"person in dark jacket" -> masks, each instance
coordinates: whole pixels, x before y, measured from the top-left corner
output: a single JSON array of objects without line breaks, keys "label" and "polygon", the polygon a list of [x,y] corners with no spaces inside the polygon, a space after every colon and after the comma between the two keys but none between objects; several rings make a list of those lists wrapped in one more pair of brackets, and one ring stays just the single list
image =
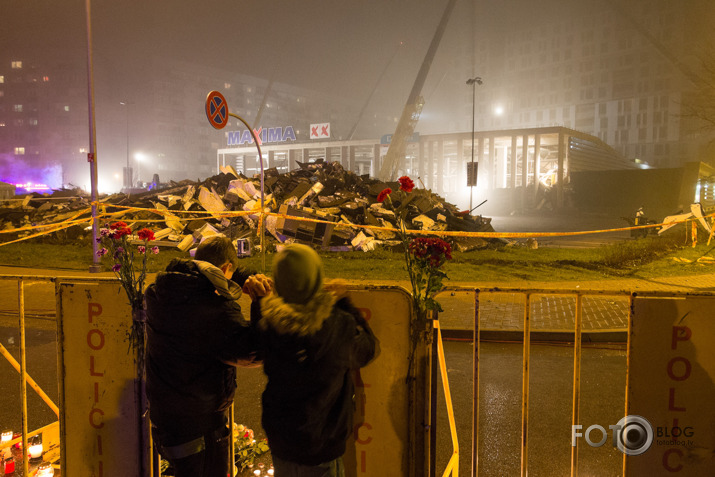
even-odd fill
[{"label": "person in dark jacket", "polygon": [[228,409],[233,401],[236,384],[235,365],[255,360],[257,345],[256,337],[250,325],[243,317],[237,299],[241,296],[242,288],[254,298],[270,292],[270,280],[262,275],[250,276],[240,268],[236,251],[229,238],[215,235],[203,241],[196,250],[195,260],[174,259],[146,290],[147,322],[147,388],[153,437],[163,457],[171,463],[177,477],[226,477],[228,470],[228,449],[230,430],[228,426]]},{"label": "person in dark jacket", "polygon": [[346,449],[346,441],[352,429],[354,385],[351,371],[367,365],[379,352],[378,341],[366,321],[344,292],[329,291],[323,285],[321,260],[314,250],[304,245],[290,245],[276,255],[273,267],[274,293],[252,304],[252,311],[260,310],[261,319],[258,323],[265,373],[268,379],[262,398],[262,425],[266,433],[277,475],[290,477],[325,476],[344,476],[342,457]]}]

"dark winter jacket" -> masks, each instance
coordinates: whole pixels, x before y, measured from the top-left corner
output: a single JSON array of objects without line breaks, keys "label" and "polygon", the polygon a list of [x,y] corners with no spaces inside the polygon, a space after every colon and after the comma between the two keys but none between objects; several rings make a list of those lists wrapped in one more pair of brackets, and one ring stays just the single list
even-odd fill
[{"label": "dark winter jacket", "polygon": [[305,465],[315,465],[332,460],[344,454],[347,440],[352,427],[354,388],[352,370],[365,366],[379,353],[378,341],[360,313],[346,297],[337,301],[330,292],[320,291],[305,305],[287,303],[274,293],[260,301],[261,318],[259,326],[265,373],[269,379],[262,398],[263,408],[262,424],[267,436],[271,452],[282,459]]},{"label": "dark winter jacket", "polygon": [[[249,359],[255,355],[256,340],[249,324],[243,317],[237,300],[242,293],[239,284],[225,278],[221,270],[207,262],[175,259],[170,263],[165,272],[159,273],[154,283],[146,290],[147,320],[147,392],[150,404],[150,414],[153,424],[166,433],[177,434],[188,440],[215,429],[216,423],[214,417],[229,407],[233,399],[236,383],[235,367],[226,363]],[[234,274],[234,279],[244,282],[247,275]]]}]

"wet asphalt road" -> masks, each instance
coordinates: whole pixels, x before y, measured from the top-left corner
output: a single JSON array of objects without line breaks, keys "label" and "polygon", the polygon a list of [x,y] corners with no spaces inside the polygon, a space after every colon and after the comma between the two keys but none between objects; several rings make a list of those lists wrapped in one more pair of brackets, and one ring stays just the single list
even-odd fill
[{"label": "wet asphalt road", "polygon": [[[552,344],[537,344],[532,342],[531,353],[528,447],[528,476],[570,476],[573,361],[572,347]],[[479,437],[479,476],[504,476],[519,475],[521,436],[522,345],[518,343],[482,343],[480,366]],[[608,349],[598,348],[584,348],[582,360],[582,377],[581,422],[586,426],[596,423],[615,423],[623,416],[625,384],[625,351],[620,349]],[[460,448],[460,473],[470,475],[471,458],[472,378],[472,344],[463,342],[445,342],[445,352]],[[586,445],[579,445],[579,475],[621,476],[622,454],[611,447],[592,448]],[[438,403],[438,442],[437,475],[441,475],[451,453],[451,444],[448,432],[448,420],[442,391]]]}]

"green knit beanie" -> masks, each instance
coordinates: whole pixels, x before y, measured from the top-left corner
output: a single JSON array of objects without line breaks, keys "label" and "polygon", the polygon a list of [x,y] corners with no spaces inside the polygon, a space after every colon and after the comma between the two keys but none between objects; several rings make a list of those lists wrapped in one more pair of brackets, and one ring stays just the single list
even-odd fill
[{"label": "green knit beanie", "polygon": [[276,255],[273,262],[273,278],[276,292],[286,303],[305,304],[312,298],[322,285],[322,266],[320,258],[314,250],[306,245],[293,244],[287,246]]}]

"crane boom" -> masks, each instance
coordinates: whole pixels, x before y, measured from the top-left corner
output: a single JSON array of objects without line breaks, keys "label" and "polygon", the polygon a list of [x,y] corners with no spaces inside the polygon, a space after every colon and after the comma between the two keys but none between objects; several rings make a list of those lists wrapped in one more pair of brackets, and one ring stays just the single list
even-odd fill
[{"label": "crane boom", "polygon": [[406,103],[384,160],[378,175],[379,179],[385,181],[393,180],[401,160],[405,157],[407,141],[412,135],[419,118],[424,102],[421,92],[428,73],[452,11],[457,0],[449,0],[446,6],[439,24],[418,73]]}]

